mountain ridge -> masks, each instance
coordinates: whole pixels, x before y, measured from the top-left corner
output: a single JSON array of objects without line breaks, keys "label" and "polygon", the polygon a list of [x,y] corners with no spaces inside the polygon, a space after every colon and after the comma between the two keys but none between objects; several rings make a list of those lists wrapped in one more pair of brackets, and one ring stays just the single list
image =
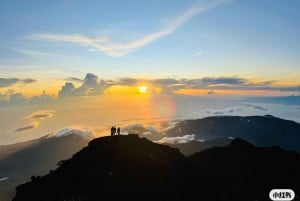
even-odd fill
[{"label": "mountain ridge", "polygon": [[[234,201],[253,200],[268,200],[268,191],[273,188],[292,188],[298,197],[300,190],[300,156],[296,152],[283,150],[279,147],[259,148],[241,139],[234,139],[228,146],[210,148],[187,157],[183,156],[178,150],[164,145],[154,143],[137,135],[129,135],[127,136],[103,137],[92,140],[89,145],[77,153],[71,158],[63,162],[59,168],[42,177],[33,177],[31,182],[21,185],[16,188],[17,193],[13,201],[22,201],[29,200],[34,201],[53,200],[57,201],[64,200],[82,200],[86,201],[99,200],[166,200],[194,200],[197,196],[207,201],[228,200]],[[275,166],[278,160],[285,163]],[[285,175],[280,174],[285,171]]]},{"label": "mountain ridge", "polygon": [[216,116],[193,120],[184,120],[178,123],[171,129],[165,132],[165,136],[169,137],[180,136],[191,134],[195,134],[197,139],[207,139],[229,137],[240,138],[244,139],[258,146],[279,146],[287,150],[294,150],[300,152],[300,124],[294,121],[282,119],[269,115],[263,116]]}]

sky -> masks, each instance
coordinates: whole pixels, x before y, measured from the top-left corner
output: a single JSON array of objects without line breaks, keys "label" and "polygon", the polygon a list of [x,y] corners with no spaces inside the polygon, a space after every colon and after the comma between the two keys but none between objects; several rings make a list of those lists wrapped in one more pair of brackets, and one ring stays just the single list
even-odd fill
[{"label": "sky", "polygon": [[[5,0],[0,2],[0,22],[1,26],[0,39],[0,94],[16,92],[31,96],[44,93],[57,95],[68,78],[75,86],[79,86],[87,73],[97,75],[99,80],[110,81],[110,86],[120,86],[125,88],[116,92],[126,92],[128,86],[133,87],[131,83],[125,83],[123,79],[133,79],[137,81],[151,84],[166,91],[184,94],[202,95],[209,92],[228,94],[267,94],[274,95],[291,94],[299,94],[300,79],[300,43],[299,39],[300,31],[299,0],[253,0],[249,1],[241,0],[162,0],[140,1],[135,0],[125,1],[108,1],[51,0],[39,1],[33,0],[23,1]],[[157,79],[174,80],[157,83]]]},{"label": "sky", "polygon": [[[205,111],[203,103],[200,112],[193,109],[195,98],[204,98],[199,101],[214,99],[208,109],[214,111],[231,111],[235,104],[228,104],[221,107],[223,101],[229,98],[252,96],[283,96],[300,95],[300,1],[296,0],[146,0],[113,0],[109,1],[95,0],[29,0],[25,1],[9,0],[1,0],[0,5],[0,117],[3,133],[0,137],[0,144],[14,142],[36,137],[73,125],[96,126],[100,123],[107,125],[127,119],[167,118],[179,116],[193,117],[219,113]],[[277,114],[286,117],[294,107],[288,108],[282,106]],[[255,110],[243,114],[255,114]],[[259,114],[264,114],[267,110],[261,110]]]}]

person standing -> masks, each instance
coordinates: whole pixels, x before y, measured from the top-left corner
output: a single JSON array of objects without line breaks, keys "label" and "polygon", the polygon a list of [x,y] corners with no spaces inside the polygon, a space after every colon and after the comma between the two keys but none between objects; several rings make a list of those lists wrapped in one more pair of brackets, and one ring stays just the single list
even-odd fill
[{"label": "person standing", "polygon": [[118,127],[117,130],[117,134],[120,135],[120,127]]},{"label": "person standing", "polygon": [[111,136],[114,136],[114,127],[112,125],[111,130]]}]

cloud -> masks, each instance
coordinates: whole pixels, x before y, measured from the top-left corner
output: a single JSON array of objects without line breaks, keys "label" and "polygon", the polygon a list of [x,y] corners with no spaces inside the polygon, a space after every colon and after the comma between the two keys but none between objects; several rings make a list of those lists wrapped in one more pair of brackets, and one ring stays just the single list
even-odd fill
[{"label": "cloud", "polygon": [[136,86],[142,83],[149,84],[149,86],[161,88],[161,93],[174,93],[174,91],[182,89],[202,89],[209,90],[208,94],[213,94],[214,90],[259,90],[282,91],[299,91],[300,89],[298,86],[292,86],[288,87],[282,86],[276,86],[278,80],[267,80],[259,81],[245,78],[228,76],[229,77],[206,77],[195,79],[184,79],[186,78],[179,79],[171,78],[149,79],[143,79],[128,77],[119,78],[119,79],[115,81],[110,81],[111,85]]},{"label": "cloud", "polygon": [[228,77],[222,77],[216,78],[208,77],[204,77],[206,78],[202,78],[201,81],[203,85],[216,85],[221,84],[234,85],[238,85],[243,84],[247,82],[247,80],[242,78]]},{"label": "cloud", "polygon": [[165,144],[176,144],[187,143],[191,141],[194,141],[195,139],[195,134],[190,134],[192,135],[188,135],[173,137],[165,137],[157,141],[155,141],[156,143]]},{"label": "cloud", "polygon": [[121,133],[124,134],[135,133],[142,134],[146,132],[147,132],[149,131],[145,128],[143,124],[139,123],[132,123],[134,124],[130,124],[122,125],[121,129]]},{"label": "cloud", "polygon": [[0,78],[0,87],[7,87],[17,83],[19,80],[20,79],[14,78]]},{"label": "cloud", "polygon": [[54,110],[42,110],[35,112],[23,118],[27,119],[36,120],[45,119],[52,118],[53,116]]},{"label": "cloud", "polygon": [[20,80],[21,83],[28,84],[35,82],[37,81],[34,79],[29,78],[27,79]]},{"label": "cloud", "polygon": [[13,93],[8,95],[9,97],[9,103],[14,104],[25,103],[23,102],[27,101],[27,98],[21,93]]},{"label": "cloud", "polygon": [[53,95],[50,95],[45,92],[47,91],[43,91],[42,94],[33,96],[31,97],[27,97],[22,93],[16,93],[14,90],[10,89],[5,92],[6,93],[0,94],[0,104],[9,104],[11,105],[29,103],[47,103],[52,102],[57,98]]},{"label": "cloud", "polygon": [[28,79],[11,78],[0,78],[0,88],[7,87],[9,87],[15,84],[20,83],[25,84],[29,84],[35,82],[36,82],[36,80],[28,78]]},{"label": "cloud", "polygon": [[123,56],[127,54],[151,43],[165,36],[173,33],[174,31],[187,22],[193,17],[199,13],[207,11],[230,1],[224,0],[217,0],[215,1],[199,1],[180,15],[178,16],[162,29],[156,32],[150,33],[138,39],[125,43],[118,44],[111,42],[109,38],[98,38],[87,36],[80,34],[65,34],[45,33],[31,34],[30,39],[62,42],[66,42],[88,47],[91,49],[100,51],[105,53],[110,56],[119,57]]},{"label": "cloud", "polygon": [[60,98],[61,97],[65,97],[74,95],[74,93],[75,89],[76,89],[74,84],[70,82],[66,82],[64,86],[62,86],[62,87],[58,94]]},{"label": "cloud", "polygon": [[65,84],[58,93],[59,97],[78,96],[87,96],[98,95],[103,94],[104,90],[115,84],[112,84],[103,80],[99,80],[97,75],[91,73],[87,73],[83,81],[82,85],[77,88],[75,86],[72,82],[66,82]]},{"label": "cloud", "polygon": [[26,126],[20,127],[14,130],[14,132],[20,132],[25,131],[36,128],[40,125],[39,124],[38,122],[32,122],[31,124]]},{"label": "cloud", "polygon": [[109,133],[108,129],[106,127],[96,128],[90,127],[83,125],[71,125],[71,126],[63,128],[56,132],[48,136],[48,138],[55,137],[61,137],[71,135],[77,135],[81,137],[86,140],[91,140],[97,137],[103,136],[107,136]]},{"label": "cloud", "polygon": [[82,79],[74,77],[69,77],[65,80],[69,81],[73,82],[71,81],[77,82],[81,82],[82,84],[83,80]]},{"label": "cloud", "polygon": [[191,79],[176,79],[172,78],[154,79],[146,79],[124,78],[120,78],[117,82],[116,80],[115,84],[130,86],[135,86],[140,83],[148,83],[155,87],[159,87],[162,89],[162,93],[172,93],[177,90],[182,89],[205,89],[210,90],[210,95],[213,90],[222,90],[226,89],[235,90],[260,90],[258,89],[280,90],[277,88],[275,88],[271,85],[277,81],[271,80],[259,82],[255,82],[249,79],[236,77],[203,77],[205,78]]}]

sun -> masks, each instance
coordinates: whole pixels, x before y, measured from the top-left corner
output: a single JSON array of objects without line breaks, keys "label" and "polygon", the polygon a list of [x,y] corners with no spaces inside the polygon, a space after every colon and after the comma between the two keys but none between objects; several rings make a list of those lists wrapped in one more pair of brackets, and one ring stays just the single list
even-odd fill
[{"label": "sun", "polygon": [[143,93],[147,93],[148,88],[145,86],[139,86],[138,88],[139,92],[145,94]]}]

